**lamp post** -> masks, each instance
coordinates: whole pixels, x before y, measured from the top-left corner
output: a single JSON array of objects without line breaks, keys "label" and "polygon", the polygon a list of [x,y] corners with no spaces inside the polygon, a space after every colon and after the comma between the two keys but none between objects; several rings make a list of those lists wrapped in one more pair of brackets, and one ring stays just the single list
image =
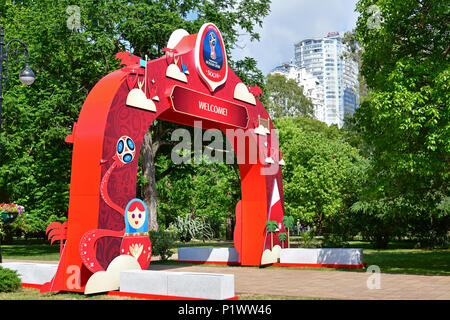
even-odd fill
[{"label": "lamp post", "polygon": [[[14,42],[18,43],[23,47],[24,53],[26,57],[26,62],[25,67],[19,74],[19,79],[23,85],[31,85],[35,79],[35,75],[29,66],[29,59],[28,48],[21,40],[13,39],[6,43],[6,47],[4,41],[4,27],[0,25],[0,131],[1,129],[1,110],[3,98],[3,90],[6,90],[7,75],[8,53],[9,45]],[[22,59],[18,60],[21,61]]]},{"label": "lamp post", "polygon": [[[4,27],[0,25],[0,132],[1,130],[1,116],[3,97],[3,90],[6,90],[7,74],[8,53],[9,45],[14,42],[19,43],[22,47],[26,56],[25,67],[19,74],[19,79],[23,85],[31,85],[35,79],[35,75],[29,66],[29,59],[28,48],[21,40],[13,39],[6,43],[6,47],[4,41]],[[0,263],[2,262],[1,245],[1,234],[0,237]],[[13,51],[16,53],[19,51],[15,50]],[[19,62],[23,59],[19,59],[18,62]]]}]

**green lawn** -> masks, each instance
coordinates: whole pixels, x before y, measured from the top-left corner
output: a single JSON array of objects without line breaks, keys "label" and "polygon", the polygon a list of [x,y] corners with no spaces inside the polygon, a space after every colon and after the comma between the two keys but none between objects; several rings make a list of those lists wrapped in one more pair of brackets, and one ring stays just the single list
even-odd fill
[{"label": "green lawn", "polygon": [[389,250],[364,253],[364,261],[369,265],[378,265],[383,273],[396,273],[413,274],[436,275],[450,275],[450,250],[427,250],[405,249],[398,250]]},{"label": "green lawn", "polygon": [[14,240],[12,244],[1,244],[2,255],[3,259],[31,260],[54,261],[59,261],[59,242],[56,244],[50,245],[48,241],[45,242],[41,240],[31,239],[33,240]]},{"label": "green lawn", "polygon": [[[80,293],[59,292],[41,293],[38,289],[28,288],[21,288],[14,292],[6,293],[0,292],[0,301],[7,300],[142,300],[137,298],[121,296],[117,296],[102,294],[85,295]],[[329,300],[331,299],[317,298],[307,298],[286,296],[266,295],[244,294],[238,296],[240,300]]]},{"label": "green lawn", "polygon": [[7,300],[136,300],[136,298],[115,296],[103,294],[85,295],[80,293],[58,292],[40,293],[39,289],[27,288],[21,288],[14,292],[4,293],[0,292],[0,301]]}]

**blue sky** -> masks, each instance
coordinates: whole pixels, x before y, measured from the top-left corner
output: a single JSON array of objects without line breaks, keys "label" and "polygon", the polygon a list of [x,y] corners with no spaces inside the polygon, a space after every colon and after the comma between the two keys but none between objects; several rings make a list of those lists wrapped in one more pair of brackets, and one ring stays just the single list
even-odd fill
[{"label": "blue sky", "polygon": [[264,20],[262,28],[258,28],[262,39],[259,41],[250,42],[248,37],[243,36],[239,44],[244,49],[238,48],[232,51],[233,59],[239,59],[246,56],[254,58],[258,61],[258,67],[266,74],[276,66],[283,62],[290,61],[294,55],[294,44],[297,42],[307,38],[316,38],[326,36],[328,32],[340,31],[341,32],[350,31],[355,28],[358,14],[354,10],[357,0],[272,0],[271,9],[271,13]]}]

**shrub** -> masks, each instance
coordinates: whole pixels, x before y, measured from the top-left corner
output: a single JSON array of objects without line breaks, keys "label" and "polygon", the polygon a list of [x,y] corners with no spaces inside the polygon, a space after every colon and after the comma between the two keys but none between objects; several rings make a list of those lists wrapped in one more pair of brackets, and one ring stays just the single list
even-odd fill
[{"label": "shrub", "polygon": [[300,232],[300,238],[301,244],[300,242],[300,247],[305,248],[313,248],[317,246],[317,244],[314,237],[314,231],[312,230],[308,231],[304,231]]},{"label": "shrub", "polygon": [[155,231],[153,230],[149,231],[149,235],[152,245],[152,254],[155,256],[160,256],[162,261],[167,261],[175,252],[174,248],[175,246],[176,234],[176,230],[164,230],[160,228],[159,230]]},{"label": "shrub", "polygon": [[21,281],[16,271],[6,268],[4,268],[0,266],[0,292],[13,292],[17,290],[21,285]]},{"label": "shrub", "polygon": [[328,236],[323,239],[321,246],[323,248],[342,248],[348,246],[348,242],[347,242],[345,237],[341,235],[337,234],[329,234]]},{"label": "shrub", "polygon": [[184,218],[179,216],[178,216],[173,225],[177,230],[178,236],[181,242],[189,242],[192,238],[199,239],[209,239],[213,238],[214,233],[210,225],[202,219],[198,217],[193,219],[190,218],[188,213]]}]

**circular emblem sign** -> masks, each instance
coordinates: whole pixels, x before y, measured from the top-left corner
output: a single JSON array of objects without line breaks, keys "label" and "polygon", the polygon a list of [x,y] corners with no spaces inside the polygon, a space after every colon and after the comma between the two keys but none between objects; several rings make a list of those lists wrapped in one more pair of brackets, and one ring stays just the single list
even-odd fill
[{"label": "circular emblem sign", "polygon": [[228,75],[228,69],[225,48],[221,34],[217,27],[211,23],[207,23],[202,26],[197,37],[195,49],[195,60],[196,68],[200,76],[207,85],[211,92],[214,92],[216,88],[225,83]]}]

